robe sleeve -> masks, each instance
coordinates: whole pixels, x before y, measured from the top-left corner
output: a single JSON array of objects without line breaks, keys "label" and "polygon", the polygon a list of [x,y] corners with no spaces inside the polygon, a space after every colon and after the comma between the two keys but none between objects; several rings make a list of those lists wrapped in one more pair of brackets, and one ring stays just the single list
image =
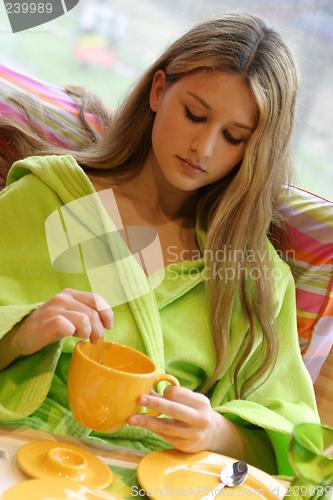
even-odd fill
[{"label": "robe sleeve", "polygon": [[[45,218],[50,211],[54,210],[58,202],[42,184],[32,175],[26,175],[21,179],[5,188],[0,195],[0,335],[0,339],[27,315],[44,302],[45,288],[50,265],[45,239],[39,237],[44,231]],[[21,356],[0,373],[0,420],[5,421],[15,420],[27,416],[40,406],[47,394],[61,350],[60,342],[49,345],[31,356]]]}]

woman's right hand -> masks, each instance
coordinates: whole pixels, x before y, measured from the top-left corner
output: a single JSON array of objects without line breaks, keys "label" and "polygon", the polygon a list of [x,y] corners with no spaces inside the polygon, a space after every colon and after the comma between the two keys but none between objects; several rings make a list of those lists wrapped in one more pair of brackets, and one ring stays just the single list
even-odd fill
[{"label": "woman's right hand", "polygon": [[20,355],[28,355],[38,351],[45,346],[52,343],[69,336],[76,336],[83,339],[88,339],[93,343],[98,342],[103,336],[105,328],[110,329],[113,324],[113,313],[111,308],[107,302],[99,295],[67,288],[57,294],[35,310],[13,329],[13,336],[12,340],[15,345],[16,352]]}]

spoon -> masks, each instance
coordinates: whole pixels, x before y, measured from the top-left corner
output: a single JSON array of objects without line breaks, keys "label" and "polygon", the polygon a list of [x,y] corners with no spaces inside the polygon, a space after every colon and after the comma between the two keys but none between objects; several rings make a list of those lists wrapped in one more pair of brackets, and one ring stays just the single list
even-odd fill
[{"label": "spoon", "polygon": [[232,487],[239,486],[244,483],[248,476],[248,468],[246,463],[242,461],[238,461],[229,464],[222,469],[220,473],[220,480],[221,482],[218,487],[214,488],[208,495],[202,498],[202,500],[209,500],[215,498],[219,493],[225,486]]},{"label": "spoon", "polygon": [[98,354],[99,356],[98,363],[103,366],[104,366],[105,362],[104,361],[104,345],[103,340],[99,340],[98,345],[99,343],[99,350]]}]

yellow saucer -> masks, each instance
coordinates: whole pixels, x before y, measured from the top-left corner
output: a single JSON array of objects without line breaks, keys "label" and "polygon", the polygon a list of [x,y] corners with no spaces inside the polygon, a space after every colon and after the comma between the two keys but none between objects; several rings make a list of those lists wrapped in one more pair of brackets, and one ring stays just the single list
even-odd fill
[{"label": "yellow saucer", "polygon": [[78,499],[91,500],[99,500],[103,499],[112,500],[117,500],[117,498],[111,494],[100,490],[95,491],[80,483],[68,480],[58,479],[35,479],[25,481],[11,488],[4,493],[1,499],[6,500],[68,500]]},{"label": "yellow saucer", "polygon": [[[231,462],[235,462],[235,459],[211,452],[203,452],[192,454],[188,454],[175,450],[164,450],[151,453],[142,458],[138,466],[137,473],[138,481],[149,497],[155,500],[163,500],[167,498],[174,498],[178,500],[201,499],[220,484],[219,475],[221,468]],[[241,487],[228,488],[224,492],[224,496],[251,498],[266,500],[283,498],[285,490],[274,478],[262,471],[249,465],[249,477]],[[223,491],[216,497],[221,498]]]},{"label": "yellow saucer", "polygon": [[91,453],[82,448],[67,443],[47,440],[38,440],[27,444],[21,447],[18,451],[16,457],[17,464],[27,475],[34,478],[43,479],[60,478],[75,481],[92,488],[105,488],[111,484],[113,476],[112,471],[100,460]]}]

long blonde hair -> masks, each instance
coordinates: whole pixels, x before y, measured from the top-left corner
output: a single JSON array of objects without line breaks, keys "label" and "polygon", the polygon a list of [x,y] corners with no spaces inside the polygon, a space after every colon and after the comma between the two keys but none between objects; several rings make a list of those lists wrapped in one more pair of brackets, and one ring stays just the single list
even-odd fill
[{"label": "long blonde hair", "polygon": [[[206,252],[213,257],[205,262],[208,274],[222,276],[231,273],[235,278],[226,285],[225,280],[209,279],[204,281],[216,353],[216,365],[212,374],[200,389],[208,393],[219,377],[229,354],[230,336],[230,321],[235,299],[238,293],[250,328],[232,375],[235,397],[241,398],[269,376],[276,359],[278,342],[273,320],[273,303],[272,280],[267,279],[266,270],[271,267],[265,246],[270,230],[281,226],[281,217],[277,208],[283,185],[289,180],[290,164],[289,146],[294,117],[298,81],[296,67],[292,54],[277,32],[267,27],[260,18],[248,14],[232,13],[199,24],[173,43],[144,74],[111,118],[103,106],[79,88],[69,89],[72,93],[85,98],[87,107],[101,116],[107,126],[105,134],[99,139],[95,137],[86,122],[87,144],[78,151],[69,151],[84,169],[105,169],[115,182],[122,182],[135,175],[142,167],[151,148],[151,135],[154,117],[149,105],[149,95],[154,74],[160,69],[164,70],[170,84],[195,71],[220,71],[241,75],[247,80],[258,108],[258,124],[250,139],[242,162],[224,179],[202,189],[198,210],[201,225],[207,231]],[[0,120],[0,137],[11,138],[11,148],[3,155],[8,164],[20,158],[35,154],[62,154],[68,151],[50,144],[39,130],[16,125],[8,119]],[[256,322],[262,335],[261,359],[241,384],[239,372],[250,354],[255,342]],[[214,258],[221,249],[227,249],[230,257],[221,261]],[[257,278],[252,280],[250,288],[246,270],[257,270]],[[250,250],[252,257],[245,270],[242,256]]]}]

